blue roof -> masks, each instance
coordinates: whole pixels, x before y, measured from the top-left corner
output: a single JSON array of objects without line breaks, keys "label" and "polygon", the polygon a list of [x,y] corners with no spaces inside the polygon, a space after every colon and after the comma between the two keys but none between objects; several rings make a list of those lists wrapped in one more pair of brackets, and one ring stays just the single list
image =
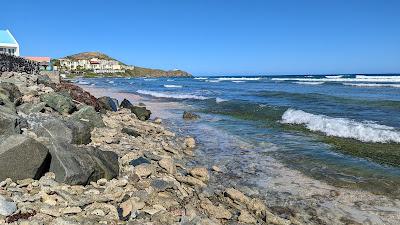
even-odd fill
[{"label": "blue roof", "polygon": [[0,43],[15,44],[17,44],[16,40],[14,38],[11,33],[7,30],[0,30]]}]

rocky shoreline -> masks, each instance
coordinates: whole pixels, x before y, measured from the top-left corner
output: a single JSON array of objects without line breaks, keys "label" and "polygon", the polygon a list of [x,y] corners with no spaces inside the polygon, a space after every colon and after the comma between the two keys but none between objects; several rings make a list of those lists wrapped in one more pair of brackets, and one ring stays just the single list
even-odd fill
[{"label": "rocky shoreline", "polygon": [[197,167],[186,167],[184,159],[193,155],[196,150],[196,140],[191,137],[180,137],[165,128],[160,119],[149,120],[151,112],[143,106],[131,104],[127,99],[118,104],[116,100],[106,96],[97,98],[77,86],[67,83],[53,83],[47,76],[12,72],[4,72],[0,78],[0,136],[0,224],[301,224],[294,215],[278,216],[269,209],[261,199],[253,196],[247,196],[233,187],[225,187],[224,191],[213,193],[204,191],[211,176],[222,172],[215,165],[211,168]]}]

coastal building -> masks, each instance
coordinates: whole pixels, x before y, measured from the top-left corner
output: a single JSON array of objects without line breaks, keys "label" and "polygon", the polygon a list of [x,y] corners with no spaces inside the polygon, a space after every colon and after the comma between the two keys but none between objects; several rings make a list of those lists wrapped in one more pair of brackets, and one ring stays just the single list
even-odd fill
[{"label": "coastal building", "polygon": [[95,73],[117,73],[121,72],[122,73],[126,71],[124,69],[117,60],[106,60],[97,58],[85,59],[80,59],[74,60],[66,58],[64,58],[59,60],[60,64],[60,67],[64,69],[65,70],[77,72],[80,71],[91,71]]},{"label": "coastal building", "polygon": [[28,56],[24,56],[26,57],[22,57],[29,60],[34,61],[39,63],[41,71],[42,70],[52,70],[51,59],[50,57],[40,57]]},{"label": "coastal building", "polygon": [[9,30],[0,30],[0,53],[13,55],[18,56],[20,55],[20,51],[18,42],[16,40]]}]

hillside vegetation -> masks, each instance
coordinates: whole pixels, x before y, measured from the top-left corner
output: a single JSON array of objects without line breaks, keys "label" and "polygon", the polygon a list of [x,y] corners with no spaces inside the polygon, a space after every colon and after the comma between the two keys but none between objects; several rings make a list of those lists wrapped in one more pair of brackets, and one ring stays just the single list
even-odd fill
[{"label": "hillside vegetation", "polygon": [[[83,74],[84,76],[91,77],[101,76],[118,77],[124,76],[129,77],[191,77],[192,75],[185,71],[181,70],[166,70],[147,68],[135,66],[131,66],[133,67],[125,68],[125,73],[105,74],[96,74],[89,72]],[[82,52],[84,53],[79,53],[72,55],[64,57],[64,58],[72,60],[89,60],[93,58],[96,58],[104,60],[113,60],[117,61],[120,65],[127,66],[126,64],[107,55],[103,53],[99,52]]]}]

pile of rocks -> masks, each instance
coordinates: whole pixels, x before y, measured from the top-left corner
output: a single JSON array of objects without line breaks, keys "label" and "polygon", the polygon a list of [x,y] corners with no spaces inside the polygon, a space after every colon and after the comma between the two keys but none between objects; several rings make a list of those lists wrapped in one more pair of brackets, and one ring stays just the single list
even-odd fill
[{"label": "pile of rocks", "polygon": [[204,191],[213,173],[222,172],[216,167],[211,170],[200,167],[186,168],[184,159],[192,156],[197,143],[193,137],[179,137],[162,126],[160,120],[148,121],[151,112],[141,106],[134,106],[126,99],[120,105],[113,99],[106,97],[96,99],[76,87],[68,88],[69,84],[59,89],[60,84],[38,84],[36,75],[29,76],[13,73],[0,78],[0,99],[4,102],[0,106],[1,143],[0,154],[0,223],[27,224],[238,224],[299,224],[294,216],[282,218],[272,213],[260,199],[247,196],[232,187],[224,191],[212,193]]},{"label": "pile of rocks", "polygon": [[0,54],[0,72],[7,72],[12,71],[30,73],[34,73],[39,71],[39,64],[36,62],[29,60],[23,59],[25,58],[15,56],[8,54],[2,54],[4,53]]}]

